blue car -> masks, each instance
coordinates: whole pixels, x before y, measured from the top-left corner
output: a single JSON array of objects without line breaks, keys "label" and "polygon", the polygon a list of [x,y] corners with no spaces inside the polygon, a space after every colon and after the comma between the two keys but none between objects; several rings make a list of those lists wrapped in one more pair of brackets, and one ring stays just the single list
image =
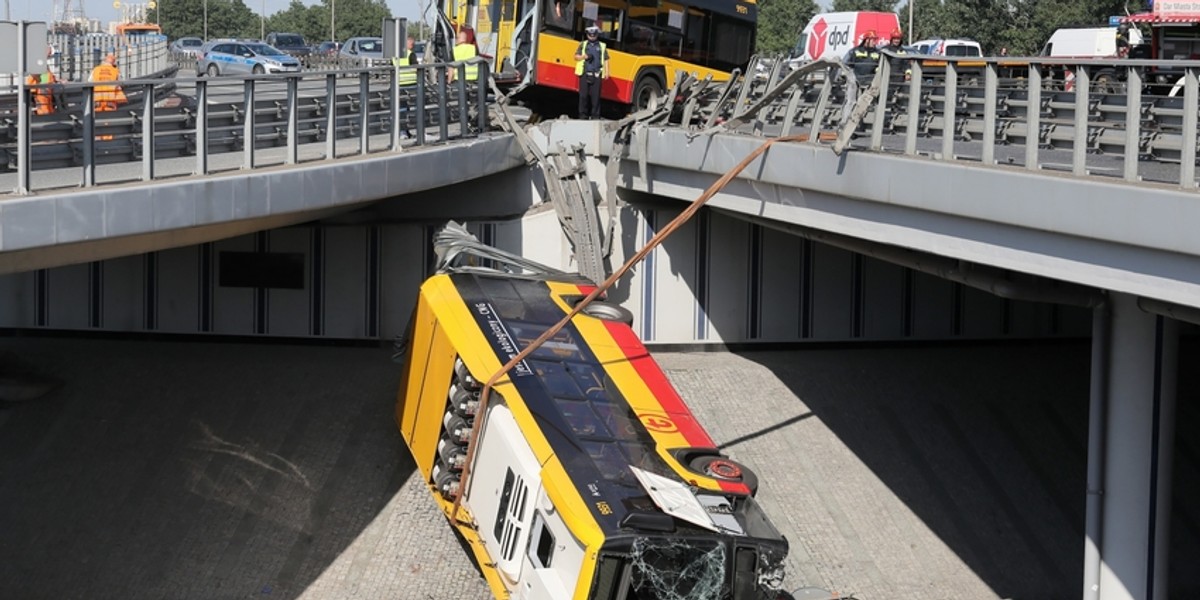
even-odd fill
[{"label": "blue car", "polygon": [[254,41],[235,41],[215,42],[208,46],[197,61],[197,73],[214,77],[224,75],[279,73],[301,72],[300,62],[294,57],[265,43]]}]

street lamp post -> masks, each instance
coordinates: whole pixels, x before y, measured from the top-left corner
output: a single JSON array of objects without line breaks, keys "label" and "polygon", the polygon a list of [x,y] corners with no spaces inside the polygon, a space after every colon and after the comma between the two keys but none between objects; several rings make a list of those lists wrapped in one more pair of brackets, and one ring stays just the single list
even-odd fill
[{"label": "street lamp post", "polygon": [[337,40],[336,37],[335,21],[336,17],[336,0],[331,0],[331,27],[330,40],[336,44]]},{"label": "street lamp post", "polygon": [[260,14],[260,40],[265,40],[265,0],[262,0],[262,8]]},{"label": "street lamp post", "polygon": [[208,4],[207,0],[204,0],[203,6],[204,18],[204,40],[207,42],[209,38],[208,31]]},{"label": "street lamp post", "polygon": [[913,43],[913,22],[914,6],[915,0],[908,0],[908,44],[911,46]]}]

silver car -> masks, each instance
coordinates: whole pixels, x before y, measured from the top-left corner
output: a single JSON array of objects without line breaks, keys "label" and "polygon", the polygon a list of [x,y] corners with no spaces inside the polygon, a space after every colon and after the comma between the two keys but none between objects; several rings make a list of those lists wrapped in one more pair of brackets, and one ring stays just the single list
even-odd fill
[{"label": "silver car", "polygon": [[389,64],[391,62],[383,59],[383,39],[378,37],[355,37],[347,40],[340,49],[339,56],[343,59],[348,59],[362,66],[372,66],[380,64]]},{"label": "silver car", "polygon": [[220,75],[237,74],[290,73],[302,71],[300,62],[295,58],[267,44],[255,41],[235,41],[221,41],[209,44],[197,62],[197,73],[215,77]]},{"label": "silver car", "polygon": [[171,53],[178,55],[189,55],[193,57],[198,58],[204,43],[199,37],[183,37],[172,42],[169,49]]}]

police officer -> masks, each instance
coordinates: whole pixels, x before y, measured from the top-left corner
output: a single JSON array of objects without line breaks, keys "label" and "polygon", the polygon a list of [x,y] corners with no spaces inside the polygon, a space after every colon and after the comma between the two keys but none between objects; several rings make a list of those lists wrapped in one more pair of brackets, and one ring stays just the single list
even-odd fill
[{"label": "police officer", "polygon": [[861,36],[857,46],[851,49],[846,56],[846,62],[852,69],[860,86],[869,85],[878,67],[880,56],[877,47],[878,38],[875,31],[869,29]]},{"label": "police officer", "polygon": [[606,43],[599,41],[600,27],[593,25],[585,29],[586,39],[580,44],[574,56],[576,62],[575,73],[579,78],[579,103],[578,118],[583,119],[600,119],[600,96],[602,81],[608,77],[608,56]]}]

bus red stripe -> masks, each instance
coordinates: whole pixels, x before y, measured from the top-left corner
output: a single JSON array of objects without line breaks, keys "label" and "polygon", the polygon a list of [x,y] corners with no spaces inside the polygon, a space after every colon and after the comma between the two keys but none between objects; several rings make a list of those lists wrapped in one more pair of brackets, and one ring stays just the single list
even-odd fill
[{"label": "bus red stripe", "polygon": [[[702,427],[639,339],[627,325],[617,322],[606,321],[604,324],[606,329],[665,412],[670,416],[690,448],[716,448],[712,439]],[[716,479],[722,490],[735,494],[750,495],[750,489],[744,484]],[[588,285],[579,285],[580,294],[590,294],[596,287]]]},{"label": "bus red stripe", "polygon": [[[577,91],[579,77],[574,74],[574,63],[567,64],[544,61],[537,61],[537,83],[543,85],[570,91]],[[630,103],[632,96],[632,82],[611,76],[602,83],[601,90],[601,95],[603,99],[626,103]]]}]

